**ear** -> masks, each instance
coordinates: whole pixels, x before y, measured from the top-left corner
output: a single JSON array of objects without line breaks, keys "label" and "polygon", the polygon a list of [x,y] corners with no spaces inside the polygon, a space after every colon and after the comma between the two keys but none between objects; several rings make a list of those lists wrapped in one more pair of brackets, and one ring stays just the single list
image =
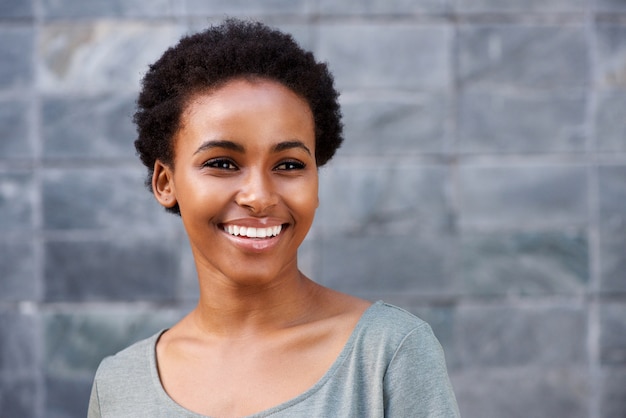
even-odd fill
[{"label": "ear", "polygon": [[173,173],[170,167],[158,160],[156,160],[153,173],[152,182],[152,187],[153,193],[157,201],[163,206],[167,208],[171,208],[176,205],[177,202],[175,194],[175,190],[173,180]]}]

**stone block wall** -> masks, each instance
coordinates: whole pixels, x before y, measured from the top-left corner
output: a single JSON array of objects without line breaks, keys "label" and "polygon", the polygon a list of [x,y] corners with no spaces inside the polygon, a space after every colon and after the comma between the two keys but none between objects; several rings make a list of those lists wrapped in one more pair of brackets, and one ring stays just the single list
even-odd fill
[{"label": "stone block wall", "polygon": [[301,267],[320,283],[351,293],[400,305],[430,322],[443,345],[463,417],[532,417],[618,418],[626,416],[626,3],[622,0],[369,0],[306,0],[242,1],[212,0],[3,0],[0,4],[0,417],[84,417],[94,370],[103,357],[176,321],[194,305],[197,293],[192,260],[179,220],[161,210],[143,187],[143,169],[134,154],[131,118],[139,81],[147,66],[180,37],[229,16],[253,17],[293,33],[297,40],[329,63],[341,91],[347,140],[335,159],[321,171],[321,204],[314,227],[301,252]]}]

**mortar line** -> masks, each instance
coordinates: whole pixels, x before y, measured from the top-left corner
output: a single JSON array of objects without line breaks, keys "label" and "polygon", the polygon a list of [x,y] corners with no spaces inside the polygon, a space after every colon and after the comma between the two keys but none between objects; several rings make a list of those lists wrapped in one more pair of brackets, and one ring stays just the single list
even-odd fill
[{"label": "mortar line", "polygon": [[591,418],[600,418],[600,393],[599,386],[601,382],[601,372],[599,364],[600,354],[600,344],[599,298],[595,297],[600,292],[601,259],[599,237],[599,224],[600,220],[599,209],[598,159],[597,155],[598,143],[595,122],[595,115],[597,108],[597,88],[596,84],[597,76],[597,46],[595,32],[596,26],[593,12],[595,0],[587,0],[586,34],[589,51],[589,71],[587,115],[587,152],[589,156],[589,163],[587,167],[589,224],[588,231],[589,263],[589,292],[592,296],[588,301],[588,332],[587,341],[589,360],[588,368],[590,376],[589,413]]},{"label": "mortar line", "polygon": [[38,372],[37,393],[35,405],[35,416],[42,418],[46,416],[45,408],[47,396],[46,380],[44,374],[45,352],[45,340],[44,325],[41,310],[41,304],[44,298],[45,290],[43,228],[44,229],[42,171],[41,162],[43,158],[43,149],[41,103],[39,72],[39,41],[41,34],[43,22],[43,6],[40,0],[33,0],[33,24],[34,44],[32,57],[34,69],[33,78],[31,120],[32,127],[31,134],[33,149],[33,178],[35,193],[33,205],[33,231],[35,278],[37,286],[35,302],[31,307],[37,318],[37,356]]}]

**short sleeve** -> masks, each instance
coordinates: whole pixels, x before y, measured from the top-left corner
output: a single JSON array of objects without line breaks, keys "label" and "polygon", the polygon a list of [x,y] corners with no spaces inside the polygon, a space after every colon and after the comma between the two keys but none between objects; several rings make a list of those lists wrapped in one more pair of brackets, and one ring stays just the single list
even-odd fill
[{"label": "short sleeve", "polygon": [[397,349],[389,365],[384,378],[384,391],[385,417],[456,418],[460,416],[455,396],[447,372],[443,350],[428,324],[423,323],[406,335]]},{"label": "short sleeve", "polygon": [[94,380],[91,393],[88,410],[88,418],[100,418],[101,414],[98,396],[97,389],[97,380]]}]

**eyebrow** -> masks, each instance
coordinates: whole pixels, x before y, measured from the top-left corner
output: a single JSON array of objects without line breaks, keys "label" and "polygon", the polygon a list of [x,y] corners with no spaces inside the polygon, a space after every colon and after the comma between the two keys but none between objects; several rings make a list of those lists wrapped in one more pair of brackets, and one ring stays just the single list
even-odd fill
[{"label": "eyebrow", "polygon": [[232,141],[226,140],[210,140],[203,143],[194,153],[194,155],[205,151],[210,149],[217,148],[222,148],[242,153],[246,152],[243,146]]},{"label": "eyebrow", "polygon": [[[230,150],[241,153],[245,153],[245,148],[241,145],[235,142],[228,140],[210,140],[203,143],[194,153],[194,155],[214,148],[221,148]],[[298,148],[304,150],[307,154],[312,155],[308,147],[303,142],[296,140],[291,141],[286,141],[276,144],[271,150],[276,153],[291,149]]]},{"label": "eyebrow", "polygon": [[299,148],[304,150],[307,154],[312,155],[311,152],[307,146],[302,142],[297,140],[292,140],[294,141],[289,141],[281,142],[277,144],[273,147],[273,151],[275,152],[279,152],[295,148]]}]

